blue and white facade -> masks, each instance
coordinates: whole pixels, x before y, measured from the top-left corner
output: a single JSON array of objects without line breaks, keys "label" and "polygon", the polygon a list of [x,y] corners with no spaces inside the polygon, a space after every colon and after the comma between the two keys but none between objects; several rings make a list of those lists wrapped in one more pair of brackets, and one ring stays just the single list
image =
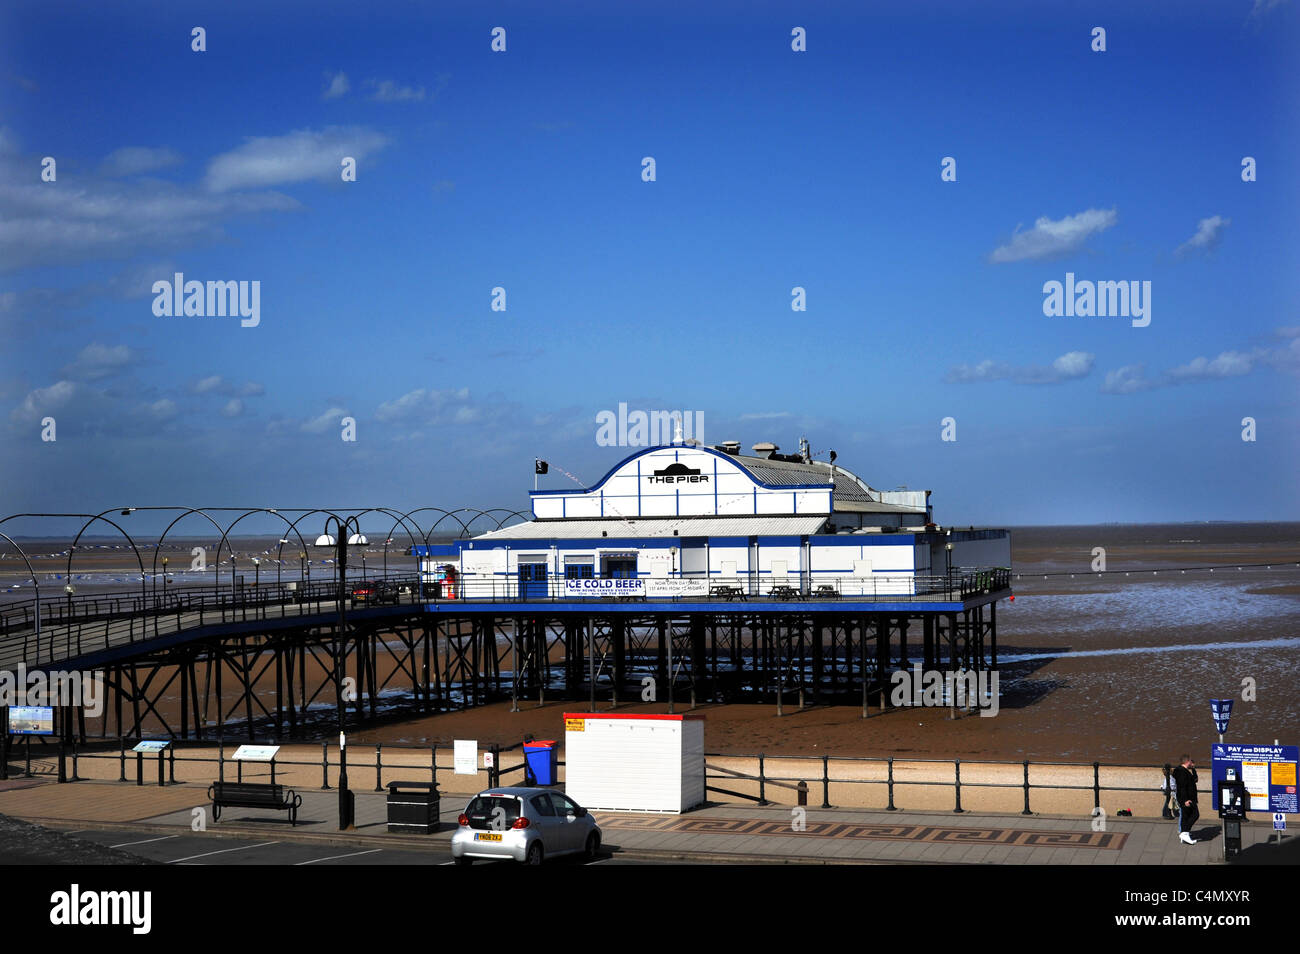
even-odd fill
[{"label": "blue and white facade", "polygon": [[[454,566],[461,598],[556,598],[584,591],[579,581],[637,580],[637,594],[649,598],[704,597],[731,589],[738,595],[763,596],[782,586],[809,596],[831,592],[843,596],[913,595],[941,587],[946,576],[961,569],[1010,566],[1010,542],[1007,530],[949,530],[934,524],[927,491],[877,491],[843,467],[794,455],[779,455],[774,445],[756,445],[754,455],[739,455],[737,445],[676,444],[642,449],[622,461],[588,489],[538,490],[531,492],[533,519],[466,540],[414,548],[428,580],[440,565]],[[619,583],[585,583],[591,595],[617,595]]]}]

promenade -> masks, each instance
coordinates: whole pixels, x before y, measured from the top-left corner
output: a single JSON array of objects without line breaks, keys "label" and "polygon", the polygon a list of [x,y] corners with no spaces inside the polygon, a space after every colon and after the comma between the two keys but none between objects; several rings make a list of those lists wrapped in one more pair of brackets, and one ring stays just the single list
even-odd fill
[{"label": "promenade", "polygon": [[[1101,820],[1063,815],[936,811],[880,811],[808,808],[803,816],[792,806],[713,805],[681,815],[593,812],[605,835],[600,863],[615,859],[682,862],[831,864],[835,863],[1077,865],[1223,865],[1220,822],[1211,813],[1195,826],[1196,846],[1180,844],[1172,821],[1143,818],[1106,818],[1103,831],[1094,830]],[[203,857],[243,864],[280,864],[275,847],[313,845],[333,849],[321,857],[362,856],[383,851],[427,852],[449,861],[449,840],[466,797],[455,792],[443,795],[441,831],[429,835],[391,834],[386,830],[386,794],[356,790],[356,828],[351,831],[337,831],[337,793],[303,789],[297,827],[290,827],[286,814],[227,808],[214,824],[204,783],[196,782],[159,787],[90,780],[62,785],[40,778],[0,782],[0,813],[68,833],[123,831],[119,844],[134,842],[165,849],[169,839],[184,839],[185,848],[174,857],[150,855],[161,862]],[[1268,816],[1258,815],[1243,827],[1244,860],[1267,862],[1294,856],[1294,835],[1280,845],[1267,843],[1274,836]],[[206,831],[193,831],[195,817],[205,820]]]}]

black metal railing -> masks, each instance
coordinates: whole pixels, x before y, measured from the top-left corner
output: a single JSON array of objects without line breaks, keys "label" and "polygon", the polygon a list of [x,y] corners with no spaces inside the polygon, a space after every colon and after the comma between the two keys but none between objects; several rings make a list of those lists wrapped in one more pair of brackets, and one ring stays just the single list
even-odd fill
[{"label": "black metal railing", "polygon": [[[706,754],[705,791],[764,806],[773,804],[767,797],[771,788],[795,791],[801,805],[820,787],[820,809],[840,808],[831,802],[831,786],[883,786],[886,811],[907,810],[898,799],[898,789],[951,788],[954,813],[965,813],[961,796],[971,790],[1018,790],[1022,795],[1022,816],[1035,814],[1031,806],[1032,792],[1090,792],[1094,816],[1102,811],[1102,792],[1158,795],[1165,803],[1161,812],[1168,818],[1169,764],[1162,766],[1137,763],[1059,762],[864,757],[710,753]],[[213,769],[197,781],[226,780],[228,772],[242,782],[245,773],[268,773],[296,769],[320,772],[320,791],[331,790],[331,769],[337,786],[338,747],[321,741],[319,759],[279,758],[270,763],[247,763],[230,758],[239,742],[216,742],[216,754],[202,754],[195,749],[212,750],[214,743],[174,742],[160,753],[136,753],[129,748],[134,740],[121,739],[99,743],[57,745],[50,740],[39,746],[35,774],[30,746],[10,744],[1,778],[54,774],[69,782],[87,780],[79,771],[85,762],[106,761],[116,763],[119,783],[177,785],[176,764],[208,764]],[[356,773],[374,771],[374,792],[384,791],[385,771],[410,775],[426,773],[429,780],[438,785],[440,774],[454,773],[457,767],[450,759],[454,744],[444,739],[424,745],[348,742],[346,760],[355,788],[362,789]],[[527,777],[526,761],[521,757],[504,766],[502,756],[521,750],[525,743],[481,743],[475,765],[481,788],[497,787],[514,774]],[[897,778],[895,764],[952,766],[952,779]],[[1139,786],[1102,782],[1102,771],[1135,769],[1149,772],[1153,785]],[[969,768],[990,766],[1017,767],[1019,781],[970,781]],[[1079,769],[1091,774],[1086,784],[1032,781],[1031,776],[1038,769],[1058,774],[1061,769]],[[820,772],[791,775],[772,771],[773,764],[819,762]],[[883,767],[883,778],[848,777],[834,769],[870,765]],[[716,764],[719,759],[753,764],[752,772]],[[383,754],[391,749],[406,753],[405,757],[384,763]],[[428,752],[428,759],[414,765],[409,753]],[[735,791],[735,785],[744,782],[757,789],[753,792]],[[968,767],[968,777],[962,778],[962,766]]]}]

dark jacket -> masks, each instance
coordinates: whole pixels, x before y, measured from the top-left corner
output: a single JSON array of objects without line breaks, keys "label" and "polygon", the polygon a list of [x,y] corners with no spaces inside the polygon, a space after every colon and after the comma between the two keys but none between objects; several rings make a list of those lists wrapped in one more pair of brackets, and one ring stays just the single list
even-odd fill
[{"label": "dark jacket", "polygon": [[1197,774],[1194,768],[1190,769],[1180,765],[1173,769],[1171,774],[1174,781],[1177,801],[1179,806],[1184,806],[1189,800],[1193,805],[1197,805]]}]

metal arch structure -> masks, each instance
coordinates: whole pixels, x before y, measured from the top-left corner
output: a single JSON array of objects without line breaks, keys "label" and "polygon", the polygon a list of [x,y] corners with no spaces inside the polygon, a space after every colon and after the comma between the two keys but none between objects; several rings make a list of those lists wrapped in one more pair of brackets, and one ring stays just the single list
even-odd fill
[{"label": "metal arch structure", "polygon": [[[240,522],[255,513],[267,513],[275,515],[288,524],[290,529],[295,531],[302,543],[301,533],[296,530],[296,521],[292,523],[275,509],[267,508],[254,508],[245,511],[229,525],[223,533],[218,545],[214,569],[214,573],[219,585],[221,554],[222,545],[229,545],[229,533]],[[232,589],[235,585],[235,556],[233,552],[233,547],[230,547],[232,555]],[[233,510],[236,508],[227,508]]]},{"label": "metal arch structure", "polygon": [[143,599],[147,599],[147,582],[142,560],[138,549],[132,537],[121,527],[113,521],[107,519],[105,515],[115,510],[130,512],[136,508],[121,507],[111,508],[93,516],[84,514],[32,515],[33,516],[91,516],[79,531],[70,546],[66,574],[70,581],[72,574],[71,565],[79,541],[89,526],[98,520],[102,520],[119,531],[131,546],[132,550],[136,557],[141,576],[141,595]]},{"label": "metal arch structure", "polygon": [[[412,548],[415,544],[415,537],[404,523],[405,515],[399,514],[397,521],[386,535],[383,552],[383,559],[384,575],[387,576],[388,541],[392,539],[392,530],[396,529],[399,523],[401,524],[411,540]],[[360,518],[369,513],[382,513],[390,517],[394,512],[390,508],[378,507],[372,507],[359,511],[353,515],[357,521],[358,530],[360,533]],[[419,529],[417,523],[415,528]]]}]

